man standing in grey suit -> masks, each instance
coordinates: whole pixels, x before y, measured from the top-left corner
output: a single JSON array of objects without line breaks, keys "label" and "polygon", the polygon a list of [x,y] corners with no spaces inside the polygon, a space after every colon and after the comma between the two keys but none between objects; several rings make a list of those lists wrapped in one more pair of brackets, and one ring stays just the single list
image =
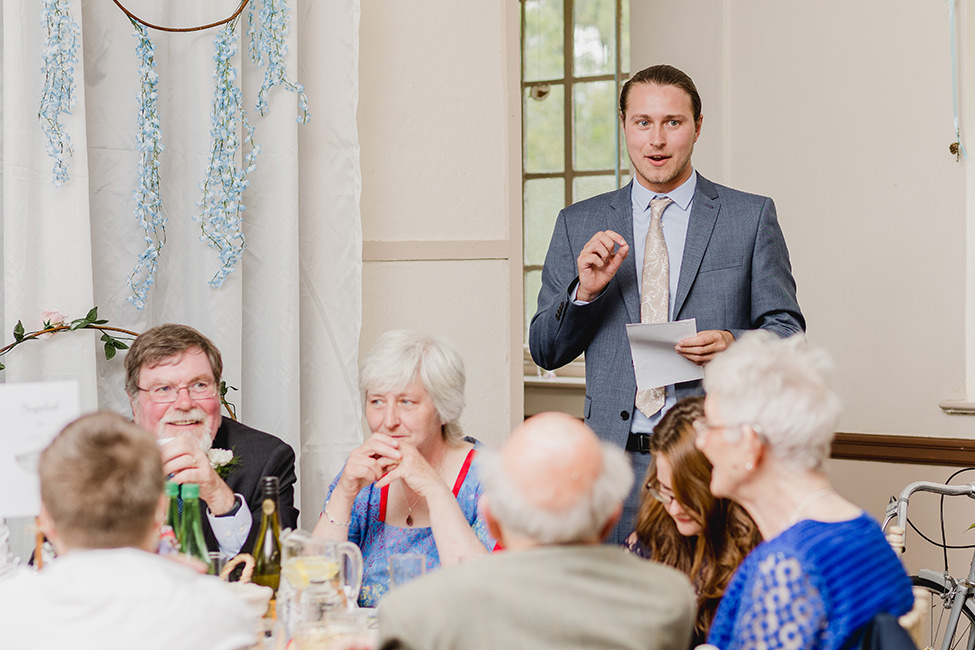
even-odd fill
[{"label": "man standing in grey suit", "polygon": [[501,648],[523,648],[563,650],[599,648],[658,650],[687,648],[695,613],[695,596],[685,575],[673,569],[635,557],[622,549],[599,543],[615,524],[633,478],[626,457],[617,446],[600,441],[586,425],[565,414],[547,413],[531,418],[513,432],[499,454],[485,448],[478,457],[485,492],[479,504],[492,534],[505,549],[434,573],[391,591],[378,609],[382,650],[475,650]]},{"label": "man standing in grey suit", "polygon": [[[702,127],[701,100],[693,81],[685,73],[669,65],[657,65],[636,73],[621,89],[620,113],[628,151],[636,177],[627,187],[568,206],[559,214],[545,262],[536,313],[530,327],[530,349],[536,364],[547,369],[559,368],[585,352],[587,386],[584,410],[586,421],[601,438],[626,448],[637,476],[642,477],[649,462],[648,436],[664,412],[681,398],[702,393],[700,380],[666,387],[655,405],[636,408],[636,383],[625,325],[641,322],[641,290],[649,279],[664,285],[666,320],[696,319],[698,333],[677,343],[676,352],[702,366],[748,329],[767,329],[785,337],[805,330],[787,250],[772,200],[714,184],[693,170],[691,156]],[[666,276],[653,278],[654,271],[644,271],[644,258],[655,227],[665,242]],[[627,499],[615,540],[622,541],[630,530],[641,492],[635,488]],[[654,223],[650,202],[667,197]]]}]

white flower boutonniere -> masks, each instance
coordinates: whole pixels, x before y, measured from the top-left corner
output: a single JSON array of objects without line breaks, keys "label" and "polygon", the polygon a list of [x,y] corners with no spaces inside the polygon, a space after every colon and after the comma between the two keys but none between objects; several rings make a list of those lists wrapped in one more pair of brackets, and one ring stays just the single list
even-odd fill
[{"label": "white flower boutonniere", "polygon": [[207,451],[208,459],[212,468],[214,469],[220,478],[225,479],[229,474],[232,469],[239,461],[234,455],[232,450],[212,448]]}]

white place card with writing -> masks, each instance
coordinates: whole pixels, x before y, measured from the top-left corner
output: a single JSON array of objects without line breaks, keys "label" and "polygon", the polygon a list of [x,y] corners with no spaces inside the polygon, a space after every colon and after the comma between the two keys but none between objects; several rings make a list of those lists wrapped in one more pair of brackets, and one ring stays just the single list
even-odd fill
[{"label": "white place card with writing", "polygon": [[37,473],[37,463],[40,453],[64,426],[80,415],[79,387],[76,381],[0,384],[0,517],[31,517],[38,514],[40,506],[39,481]]}]

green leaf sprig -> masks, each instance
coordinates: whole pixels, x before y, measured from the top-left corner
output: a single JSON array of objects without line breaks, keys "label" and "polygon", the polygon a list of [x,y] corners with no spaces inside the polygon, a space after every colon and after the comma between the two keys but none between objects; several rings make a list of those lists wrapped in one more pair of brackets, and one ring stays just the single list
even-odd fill
[{"label": "green leaf sprig", "polygon": [[[129,344],[124,341],[132,342],[139,334],[128,330],[107,325],[108,320],[98,318],[97,306],[89,310],[86,316],[69,322],[61,321],[57,322],[45,321],[41,329],[33,331],[26,331],[22,321],[18,321],[13,330],[14,342],[0,348],[0,358],[21,344],[64,331],[74,331],[82,329],[93,329],[102,332],[101,340],[104,344],[105,359],[112,359],[118,350],[128,349]],[[0,371],[7,367],[0,361]]]},{"label": "green leaf sprig", "polygon": [[[0,348],[0,357],[8,353],[19,345],[61,332],[88,329],[96,330],[102,333],[101,340],[106,361],[113,359],[118,351],[128,349],[130,344],[140,334],[133,331],[108,325],[108,320],[99,318],[96,305],[84,317],[67,322],[63,320],[55,322],[48,320],[44,322],[41,329],[27,332],[21,320],[18,321],[13,330],[14,342]],[[225,399],[229,390],[237,391],[237,388],[229,385],[221,380],[219,388],[220,401],[233,420],[237,419],[235,405]],[[7,367],[0,361],[0,372]]]}]

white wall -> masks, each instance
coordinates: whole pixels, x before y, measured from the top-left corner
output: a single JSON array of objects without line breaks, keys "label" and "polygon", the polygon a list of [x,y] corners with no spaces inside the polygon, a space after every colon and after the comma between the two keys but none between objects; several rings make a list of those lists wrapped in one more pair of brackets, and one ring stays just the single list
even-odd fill
[{"label": "white wall", "polygon": [[430,1],[422,6],[405,2],[363,3],[361,26],[359,128],[363,185],[361,205],[364,244],[362,352],[384,331],[396,328],[416,329],[450,338],[460,346],[468,373],[467,407],[461,421],[467,433],[487,442],[502,440],[522,416],[520,168],[519,47],[517,3]]},{"label": "white wall", "polygon": [[953,135],[947,3],[888,0],[798,2],[794,0],[692,0],[678,3],[659,0],[635,0],[631,5],[632,71],[665,61],[683,69],[697,81],[703,98],[704,126],[694,162],[700,172],[719,183],[773,197],[787,238],[810,340],[831,350],[837,362],[839,386],[847,406],[840,430],[947,437],[969,437],[975,423],[967,416],[947,416],[939,407],[940,400],[965,398],[966,163],[959,164],[948,151]]}]

